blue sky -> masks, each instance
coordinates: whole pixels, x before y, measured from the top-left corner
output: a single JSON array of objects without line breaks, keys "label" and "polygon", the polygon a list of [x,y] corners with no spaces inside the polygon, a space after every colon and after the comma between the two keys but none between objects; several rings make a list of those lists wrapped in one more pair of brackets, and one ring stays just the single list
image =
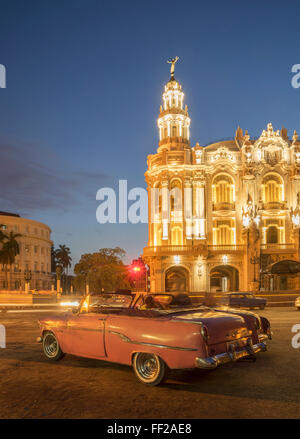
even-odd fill
[{"label": "blue sky", "polygon": [[163,1],[133,1],[55,0],[32,1],[0,0],[0,64],[5,64],[7,72],[7,89],[0,89],[0,210],[9,210],[47,223],[52,228],[55,244],[67,244],[71,249],[75,263],[82,253],[95,251],[101,247],[121,246],[128,252],[127,261],[139,255],[147,241],[147,225],[101,225],[96,222],[96,191],[103,186],[115,187],[120,179],[128,179],[128,188],[145,187],[144,176],[147,154],[156,152],[158,137],[156,123],[163,87],[169,76],[168,58],[178,55],[180,59],[176,66],[176,78],[182,83],[191,118],[191,143],[205,145],[216,140],[233,136],[238,125],[254,136],[258,136],[270,120],[276,130],[284,125],[291,136],[294,129],[299,130],[300,89],[291,88],[291,66],[300,62],[299,35],[300,3],[292,1]]}]

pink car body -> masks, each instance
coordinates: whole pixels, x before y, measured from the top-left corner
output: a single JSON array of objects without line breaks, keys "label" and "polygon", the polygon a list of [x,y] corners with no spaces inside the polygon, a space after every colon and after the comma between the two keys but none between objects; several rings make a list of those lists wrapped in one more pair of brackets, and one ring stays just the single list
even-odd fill
[{"label": "pink car body", "polygon": [[[89,301],[92,296],[86,296],[82,301],[78,311],[74,315],[71,311],[52,317],[45,318],[39,321],[41,329],[39,341],[43,341],[46,334],[53,334],[62,353],[83,357],[103,360],[132,366],[135,355],[143,353],[147,354],[149,368],[151,358],[158,358],[165,364],[168,369],[186,369],[193,368],[212,369],[224,363],[246,357],[253,357],[257,352],[266,350],[266,345],[264,341],[266,337],[259,326],[259,318],[254,314],[249,312],[245,314],[236,310],[229,312],[221,308],[215,309],[202,306],[189,306],[172,308],[167,310],[155,309],[143,310],[141,305],[145,299],[143,295],[133,295],[130,305],[126,307],[89,306]],[[123,295],[115,295],[113,299],[120,297]]]}]

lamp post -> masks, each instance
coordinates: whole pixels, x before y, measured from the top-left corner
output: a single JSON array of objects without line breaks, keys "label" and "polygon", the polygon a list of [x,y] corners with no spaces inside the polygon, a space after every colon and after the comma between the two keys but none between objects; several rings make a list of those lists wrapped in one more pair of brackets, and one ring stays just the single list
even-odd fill
[{"label": "lamp post", "polygon": [[298,252],[298,256],[299,258],[300,234],[300,205],[299,192],[297,195],[297,204],[295,208],[291,208],[290,211],[290,215],[294,231],[295,232],[297,233],[297,237],[298,243],[297,241]]},{"label": "lamp post", "polygon": [[[258,239],[259,235],[259,229],[260,219],[259,210],[257,206],[258,205],[254,205],[249,195],[248,200],[246,204],[242,209],[242,222],[243,226],[247,231],[247,252],[250,245],[250,227],[257,235],[257,239],[254,239],[254,250],[255,248],[255,243]],[[257,288],[256,281],[257,283],[256,274],[256,264],[260,264],[261,258],[255,250],[255,255],[249,258],[249,262],[254,265],[253,288]],[[260,273],[259,278],[258,288],[260,288]]]},{"label": "lamp post", "polygon": [[61,266],[57,266],[56,269],[56,273],[57,287],[56,289],[58,294],[61,293],[61,280],[62,268]]},{"label": "lamp post", "polygon": [[[254,265],[254,275],[253,282],[256,282],[256,265],[260,263],[260,256],[257,256],[257,252],[255,255],[256,256],[250,257],[250,263]],[[260,278],[259,281],[260,283]]]},{"label": "lamp post", "polygon": [[29,292],[30,286],[30,282],[32,277],[31,270],[25,269],[24,273],[25,287],[25,293],[28,294]]}]

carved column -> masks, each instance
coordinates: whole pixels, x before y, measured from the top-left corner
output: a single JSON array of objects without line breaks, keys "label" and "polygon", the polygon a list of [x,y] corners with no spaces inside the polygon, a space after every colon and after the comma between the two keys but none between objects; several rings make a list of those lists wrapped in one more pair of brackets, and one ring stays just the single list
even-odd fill
[{"label": "carved column", "polygon": [[184,217],[185,231],[186,239],[192,239],[192,203],[193,199],[192,188],[192,184],[190,179],[186,179],[184,183]]},{"label": "carved column", "polygon": [[168,240],[169,236],[169,193],[168,180],[163,180],[162,183],[162,239],[164,240]]},{"label": "carved column", "polygon": [[194,184],[194,222],[194,235],[195,239],[203,239],[206,237],[205,224],[205,191],[204,182],[197,180]]}]

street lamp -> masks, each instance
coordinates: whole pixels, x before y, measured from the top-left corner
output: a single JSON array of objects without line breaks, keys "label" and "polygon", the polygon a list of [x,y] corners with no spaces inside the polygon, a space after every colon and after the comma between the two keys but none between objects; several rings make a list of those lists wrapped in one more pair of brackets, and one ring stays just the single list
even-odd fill
[{"label": "street lamp", "polygon": [[25,269],[24,272],[25,288],[25,293],[29,293],[29,289],[30,283],[32,276],[31,270],[27,269]]},{"label": "street lamp", "polygon": [[[261,218],[260,219],[259,210],[257,206],[258,205],[254,205],[249,195],[248,196],[248,200],[246,205],[242,209],[242,223],[246,230],[247,228],[247,249],[249,249],[250,240],[249,237],[250,233],[250,229],[253,225],[256,230],[258,230]],[[256,282],[256,266],[258,263],[260,268],[261,264],[261,257],[257,255],[257,251],[254,256],[249,259],[250,263],[254,265],[254,275],[253,282]],[[261,284],[260,273],[259,275],[259,289]]]},{"label": "street lamp", "polygon": [[254,277],[253,281],[256,282],[256,265],[259,264],[260,264],[260,256],[257,256],[257,252],[255,255],[256,256],[250,257],[250,263],[254,265]]},{"label": "street lamp", "polygon": [[300,212],[299,199],[299,195],[298,193],[297,200],[297,204],[295,208],[292,208],[291,206],[290,213],[290,214],[292,222],[294,229],[300,229]]},{"label": "street lamp", "polygon": [[258,227],[260,222],[260,214],[259,216],[257,205],[253,205],[253,203],[249,195],[247,203],[242,209],[242,222],[244,227],[248,229],[249,229],[252,224],[254,223],[256,227]]},{"label": "street lamp", "polygon": [[294,231],[298,231],[298,233],[296,236],[298,235],[298,251],[299,253],[300,235],[300,215],[299,192],[297,195],[297,204],[295,208],[293,208],[291,207],[290,211],[290,215]]}]

